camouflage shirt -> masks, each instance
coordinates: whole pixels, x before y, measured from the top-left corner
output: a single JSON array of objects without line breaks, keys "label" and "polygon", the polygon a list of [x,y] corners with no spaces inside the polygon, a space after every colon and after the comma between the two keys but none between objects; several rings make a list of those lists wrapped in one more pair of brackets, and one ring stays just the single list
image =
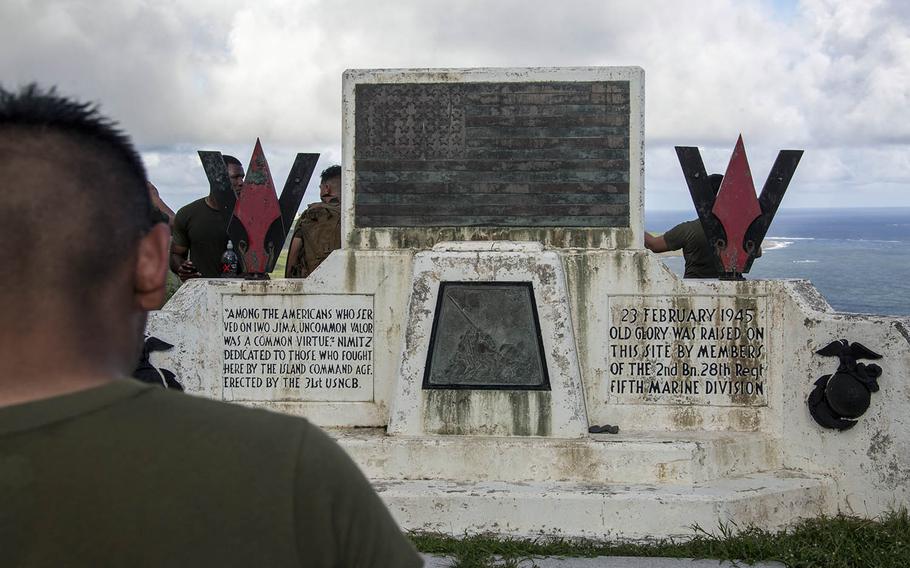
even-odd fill
[{"label": "camouflage shirt", "polygon": [[340,228],[341,214],[340,205],[318,202],[310,205],[301,215],[294,229],[293,238],[302,238],[302,246],[295,258],[288,259],[287,277],[303,278],[311,273],[335,250],[341,248],[341,232]]}]

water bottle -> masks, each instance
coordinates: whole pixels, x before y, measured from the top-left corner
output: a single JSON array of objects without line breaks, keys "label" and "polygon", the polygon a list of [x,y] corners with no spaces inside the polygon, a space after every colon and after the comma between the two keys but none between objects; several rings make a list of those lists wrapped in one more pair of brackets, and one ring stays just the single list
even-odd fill
[{"label": "water bottle", "polygon": [[228,240],[227,247],[221,258],[221,278],[232,278],[237,277],[239,259],[237,255],[234,251],[232,241]]}]

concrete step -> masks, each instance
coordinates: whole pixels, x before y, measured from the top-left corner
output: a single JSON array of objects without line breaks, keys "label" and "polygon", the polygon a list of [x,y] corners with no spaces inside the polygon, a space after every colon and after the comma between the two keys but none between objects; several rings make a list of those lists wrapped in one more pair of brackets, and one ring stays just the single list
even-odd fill
[{"label": "concrete step", "polygon": [[832,479],[784,470],[723,479],[691,486],[651,484],[628,485],[614,484],[598,486],[568,483],[543,483],[523,484],[496,482],[462,483],[428,480],[373,480],[374,486],[401,526],[406,530],[425,531],[456,536],[484,533],[523,538],[546,537],[586,538],[599,540],[642,541],[671,538],[685,540],[694,536],[693,525],[715,533],[719,523],[736,520],[739,527],[754,526],[769,530],[778,530],[800,519],[836,513],[835,487]]},{"label": "concrete step", "polygon": [[462,436],[403,437],[386,435],[382,429],[329,430],[371,479],[527,482],[632,483],[692,484],[726,477],[773,470],[780,467],[775,442],[762,433],[716,432],[649,432],[593,435],[586,439],[572,440],[512,437],[506,438]]}]

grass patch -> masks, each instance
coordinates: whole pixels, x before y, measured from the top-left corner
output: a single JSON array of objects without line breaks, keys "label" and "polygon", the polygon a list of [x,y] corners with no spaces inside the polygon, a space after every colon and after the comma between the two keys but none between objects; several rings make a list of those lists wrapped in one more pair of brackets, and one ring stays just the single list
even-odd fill
[{"label": "grass patch", "polygon": [[280,254],[275,266],[273,270],[270,274],[270,279],[283,279],[285,276],[285,271],[287,263],[288,250],[284,249]]},{"label": "grass patch", "polygon": [[905,568],[910,565],[910,516],[905,508],[873,520],[844,516],[806,520],[785,531],[771,532],[753,528],[739,529],[732,525],[721,525],[715,533],[694,526],[695,537],[687,542],[660,541],[646,544],[618,543],[560,539],[518,540],[485,535],[459,539],[433,534],[415,533],[410,536],[418,550],[426,553],[453,556],[458,568],[514,567],[519,561],[542,556],[592,557],[601,556],[665,557],[728,560],[741,560],[748,564],[763,561],[777,561],[794,568]]}]

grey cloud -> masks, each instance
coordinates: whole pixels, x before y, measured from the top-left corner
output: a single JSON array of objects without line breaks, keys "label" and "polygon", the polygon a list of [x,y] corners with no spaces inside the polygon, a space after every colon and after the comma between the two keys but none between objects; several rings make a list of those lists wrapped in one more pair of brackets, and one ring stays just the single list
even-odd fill
[{"label": "grey cloud", "polygon": [[[896,157],[910,144],[910,123],[904,120],[910,89],[910,7],[898,0],[877,3],[804,0],[793,14],[775,14],[766,0],[684,2],[580,1],[567,2],[406,0],[386,3],[366,0],[145,2],[140,0],[50,1],[7,0],[0,5],[0,31],[5,45],[18,47],[0,52],[0,76],[8,85],[36,79],[88,99],[100,100],[106,112],[120,120],[147,153],[150,170],[175,202],[207,190],[195,161],[195,149],[216,140],[221,147],[250,148],[257,135],[275,156],[328,149],[338,158],[341,134],[341,74],[345,68],[586,65],[641,65],[646,71],[647,191],[660,203],[675,203],[681,178],[672,148],[674,144],[700,145],[723,165],[740,131],[757,163],[784,147],[806,148],[807,155],[799,173],[807,195],[864,181],[867,195],[877,195],[866,182],[907,183],[910,174]],[[874,171],[857,174],[860,156],[875,163]],[[687,208],[688,197],[683,190],[679,205]]]},{"label": "grey cloud", "polygon": [[206,97],[204,82],[196,82],[191,70],[203,61],[196,55],[210,53],[214,39],[198,28],[199,20],[185,20],[173,5],[139,2],[45,1],[29,2],[13,0],[0,7],[0,30],[6,46],[18,46],[18,49],[4,49],[0,55],[0,73],[7,83],[20,84],[34,80],[47,84],[57,84],[63,92],[76,93],[80,98],[102,101],[106,113],[119,119],[128,130],[147,142],[172,142],[190,134],[201,126],[192,120],[194,108]]}]

